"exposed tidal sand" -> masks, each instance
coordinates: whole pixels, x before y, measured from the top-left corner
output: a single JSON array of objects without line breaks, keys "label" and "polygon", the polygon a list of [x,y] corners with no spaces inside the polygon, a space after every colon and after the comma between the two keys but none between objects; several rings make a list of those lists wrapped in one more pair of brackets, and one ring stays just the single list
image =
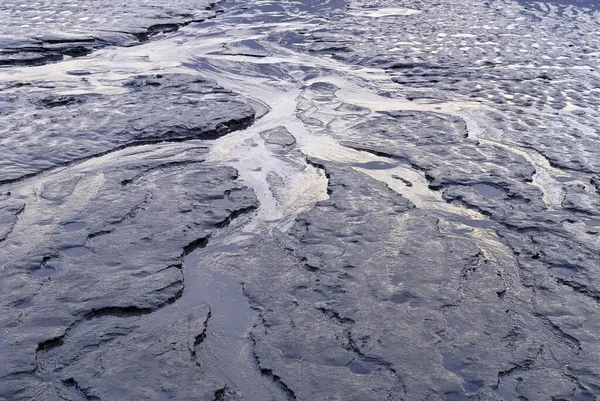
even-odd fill
[{"label": "exposed tidal sand", "polygon": [[86,56],[34,67],[10,66],[0,70],[0,148],[5,156],[0,166],[0,400],[138,400],[142,399],[215,400],[596,400],[600,386],[599,300],[600,294],[600,169],[598,11],[573,7],[505,1],[392,1],[230,1],[210,11],[216,18],[193,24],[135,47],[100,49]]}]

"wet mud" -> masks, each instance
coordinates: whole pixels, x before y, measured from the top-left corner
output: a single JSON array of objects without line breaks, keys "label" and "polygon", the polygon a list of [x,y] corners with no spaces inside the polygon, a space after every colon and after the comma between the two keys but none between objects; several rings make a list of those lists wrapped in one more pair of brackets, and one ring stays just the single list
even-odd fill
[{"label": "wet mud", "polygon": [[132,11],[114,3],[86,10],[66,1],[2,4],[0,14],[14,18],[0,32],[0,255],[0,400],[447,400],[597,400],[600,395],[600,306],[600,92],[598,24],[600,13],[593,3],[435,0],[397,2],[384,0],[228,1],[217,4],[166,3],[157,9],[139,1]]},{"label": "wet mud", "polygon": [[0,18],[4,22],[0,30],[0,66],[24,66],[41,65],[66,59],[85,56],[101,48],[112,46],[132,46],[146,42],[155,37],[178,31],[182,27],[194,22],[201,21],[215,17],[214,7],[220,1],[171,1],[163,2],[159,5],[147,0],[131,2],[98,1],[82,3],[66,0],[44,0],[37,2],[8,1],[0,5]]}]

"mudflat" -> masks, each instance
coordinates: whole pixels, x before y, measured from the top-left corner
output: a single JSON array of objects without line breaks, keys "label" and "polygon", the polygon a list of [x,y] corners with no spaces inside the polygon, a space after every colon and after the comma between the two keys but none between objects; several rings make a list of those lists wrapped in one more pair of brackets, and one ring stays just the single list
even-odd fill
[{"label": "mudflat", "polygon": [[600,394],[600,104],[599,38],[600,11],[594,2],[562,1],[356,0],[177,2],[12,1],[1,4],[0,66],[0,400],[446,400],[597,400]]}]

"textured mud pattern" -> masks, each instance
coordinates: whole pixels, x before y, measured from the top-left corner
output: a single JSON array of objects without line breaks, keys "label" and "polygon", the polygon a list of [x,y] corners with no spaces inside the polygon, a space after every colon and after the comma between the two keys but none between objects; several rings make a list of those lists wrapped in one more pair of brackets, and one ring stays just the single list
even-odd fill
[{"label": "textured mud pattern", "polygon": [[65,58],[84,56],[100,48],[110,46],[130,46],[148,41],[153,36],[176,31],[181,27],[195,21],[199,21],[214,17],[213,6],[219,1],[169,1],[157,3],[149,0],[116,2],[107,0],[95,1],[46,0],[35,2],[23,2],[19,0],[3,2],[0,6],[0,19],[4,21],[0,30],[0,65],[38,65],[61,60]]},{"label": "textured mud pattern", "polygon": [[[111,3],[99,14],[67,2],[5,3],[0,8],[17,19],[2,27],[2,35],[19,44],[65,32],[76,42],[119,36],[108,49],[90,45],[77,57],[33,57],[27,45],[11,46],[0,76],[0,400],[297,400],[600,401],[600,132],[599,11],[594,1],[548,1],[375,0],[227,1],[218,5],[171,3],[155,8],[141,1],[132,9]],[[144,35],[161,33],[147,43]]]},{"label": "textured mud pattern", "polygon": [[[8,94],[3,97],[2,130],[0,135],[4,156],[0,170],[0,183],[6,183],[33,176],[41,172],[127,147],[162,141],[185,141],[195,139],[215,139],[234,130],[247,128],[254,120],[254,110],[238,97],[220,87],[213,81],[187,75],[175,74],[164,75],[156,74],[149,76],[139,76],[114,84],[125,93],[113,95],[87,94],[57,95],[47,91]],[[23,125],[23,121],[33,113],[35,117],[31,124]]]}]

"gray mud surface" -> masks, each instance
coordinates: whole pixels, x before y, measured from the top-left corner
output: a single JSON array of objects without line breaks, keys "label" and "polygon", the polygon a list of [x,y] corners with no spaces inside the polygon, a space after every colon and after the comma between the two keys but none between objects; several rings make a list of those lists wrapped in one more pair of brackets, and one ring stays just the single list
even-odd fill
[{"label": "gray mud surface", "polygon": [[0,400],[184,400],[233,401],[295,400],[600,401],[600,13],[594,3],[436,0],[353,0],[181,2],[93,3],[88,9],[69,1],[15,2],[0,5],[0,17],[11,21],[0,29],[0,330]]},{"label": "gray mud surface", "polygon": [[0,65],[39,65],[73,57],[81,57],[106,46],[130,46],[145,42],[154,36],[176,31],[181,27],[193,22],[214,18],[213,6],[219,1],[202,0],[198,1],[182,0],[173,0],[158,2],[147,0],[123,1],[99,0],[90,1],[56,0],[31,1],[9,0],[0,4],[0,20],[4,22],[0,27]]}]

